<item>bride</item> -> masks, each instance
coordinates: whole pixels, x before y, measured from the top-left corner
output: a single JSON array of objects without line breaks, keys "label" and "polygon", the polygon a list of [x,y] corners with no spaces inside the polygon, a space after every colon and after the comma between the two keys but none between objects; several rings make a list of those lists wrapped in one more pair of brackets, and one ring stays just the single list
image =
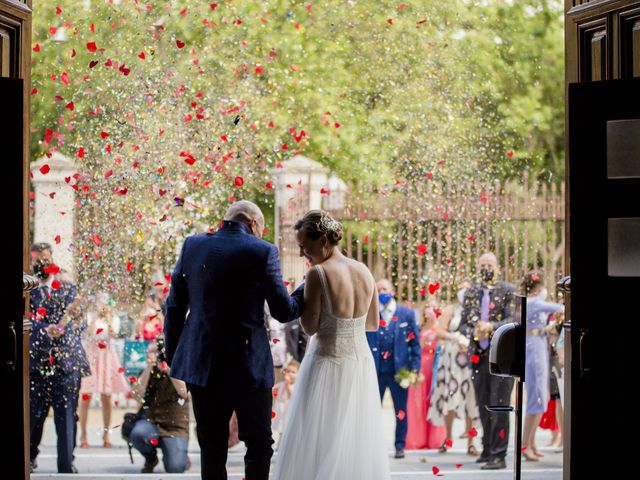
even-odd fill
[{"label": "bride", "polygon": [[273,476],[273,480],[373,480],[390,478],[388,458],[384,448],[380,400],[374,362],[364,330],[377,331],[379,324],[379,311],[374,278],[365,265],[345,257],[337,246],[342,237],[342,225],[323,211],[312,210],[296,223],[295,228],[301,256],[305,257],[313,264],[307,273],[304,294],[304,312],[301,319],[302,328],[313,338],[302,362],[287,416]]}]

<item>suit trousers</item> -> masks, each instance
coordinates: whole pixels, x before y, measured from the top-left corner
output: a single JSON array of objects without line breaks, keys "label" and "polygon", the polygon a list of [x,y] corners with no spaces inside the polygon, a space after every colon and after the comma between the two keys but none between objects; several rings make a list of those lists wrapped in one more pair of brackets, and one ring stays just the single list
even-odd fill
[{"label": "suit trousers", "polygon": [[485,406],[494,405],[500,405],[505,406],[509,405],[514,382],[513,378],[492,375],[489,371],[489,355],[482,355],[479,362],[474,367],[473,380],[483,433],[482,442],[483,447],[482,456],[489,458],[504,459],[507,452],[509,436],[510,414],[506,412],[497,413],[488,411]]},{"label": "suit trousers", "polygon": [[405,447],[408,424],[407,413],[406,415],[408,396],[408,389],[403,388],[395,381],[393,373],[378,373],[378,380],[381,400],[383,399],[386,388],[390,389],[396,416],[395,445],[395,449],[404,449]]},{"label": "suit trousers", "polygon": [[73,452],[76,444],[77,418],[76,412],[79,398],[80,375],[74,372],[70,373],[58,371],[52,375],[42,375],[37,372],[31,372],[30,409],[30,457],[32,461],[38,456],[44,425],[50,408],[53,407],[54,415],[54,421],[57,437],[57,467],[59,473],[72,473]]},{"label": "suit trousers", "polygon": [[248,447],[245,455],[245,480],[268,480],[271,460],[273,453],[273,441],[271,428],[272,406],[272,389],[258,390],[243,386],[236,386],[230,381],[210,381],[210,386],[204,387],[188,384],[192,396],[197,436],[201,451],[201,475],[203,480],[227,480],[226,466],[229,434],[229,423],[233,412],[236,412],[238,422],[239,438]]}]

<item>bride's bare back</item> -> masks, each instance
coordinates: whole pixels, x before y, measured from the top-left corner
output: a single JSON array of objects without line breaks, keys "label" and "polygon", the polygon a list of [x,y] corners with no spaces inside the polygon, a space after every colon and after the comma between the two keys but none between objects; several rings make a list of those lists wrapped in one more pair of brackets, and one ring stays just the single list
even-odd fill
[{"label": "bride's bare back", "polygon": [[[352,319],[367,316],[366,329],[372,331],[378,329],[379,321],[378,299],[375,290],[375,280],[365,265],[344,256],[336,249],[335,253],[327,260],[321,264],[327,280],[331,303],[334,316],[343,319]],[[318,328],[318,324],[322,307],[322,286],[319,273],[316,268],[311,268],[308,273],[305,284],[304,301],[304,312],[302,316],[302,326],[308,334],[315,334]]]}]

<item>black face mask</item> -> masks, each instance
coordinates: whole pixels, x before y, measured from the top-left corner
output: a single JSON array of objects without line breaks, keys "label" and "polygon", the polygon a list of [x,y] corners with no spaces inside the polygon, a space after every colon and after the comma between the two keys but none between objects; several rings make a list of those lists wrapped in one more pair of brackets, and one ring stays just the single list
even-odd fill
[{"label": "black face mask", "polygon": [[44,280],[49,277],[49,273],[46,272],[50,265],[47,261],[39,260],[34,263],[33,268],[34,275],[41,280]]},{"label": "black face mask", "polygon": [[490,282],[494,279],[494,274],[493,270],[485,269],[481,269],[480,273],[481,277],[484,282]]}]

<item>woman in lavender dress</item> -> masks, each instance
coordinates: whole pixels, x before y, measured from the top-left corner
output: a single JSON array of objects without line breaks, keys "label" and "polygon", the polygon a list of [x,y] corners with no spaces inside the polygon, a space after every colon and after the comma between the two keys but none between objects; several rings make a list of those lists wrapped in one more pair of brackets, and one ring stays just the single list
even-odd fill
[{"label": "woman in lavender dress", "polygon": [[547,295],[541,274],[537,272],[530,272],[525,277],[522,284],[522,289],[527,296],[525,380],[526,400],[526,412],[523,436],[523,455],[527,461],[536,461],[543,456],[537,449],[535,445],[535,433],[541,417],[545,411],[549,397],[549,350],[547,336],[550,330],[556,327],[554,322],[548,322],[550,315],[563,311],[563,305],[544,301]]}]

